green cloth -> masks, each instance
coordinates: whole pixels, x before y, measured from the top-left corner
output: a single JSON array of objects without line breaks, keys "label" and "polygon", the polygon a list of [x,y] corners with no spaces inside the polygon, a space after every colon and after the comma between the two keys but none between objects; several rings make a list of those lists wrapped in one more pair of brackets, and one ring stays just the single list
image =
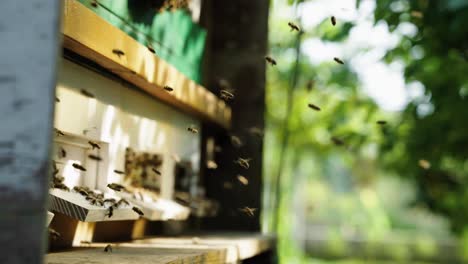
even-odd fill
[{"label": "green cloth", "polygon": [[136,0],[99,0],[99,7],[93,7],[90,0],[80,0],[80,2],[111,24],[120,29],[139,42],[144,45],[150,44],[155,49],[157,56],[171,64],[190,79],[200,84],[202,73],[202,61],[206,38],[206,30],[193,22],[190,16],[187,12],[180,10],[173,12],[160,12],[147,6],[148,1]]}]

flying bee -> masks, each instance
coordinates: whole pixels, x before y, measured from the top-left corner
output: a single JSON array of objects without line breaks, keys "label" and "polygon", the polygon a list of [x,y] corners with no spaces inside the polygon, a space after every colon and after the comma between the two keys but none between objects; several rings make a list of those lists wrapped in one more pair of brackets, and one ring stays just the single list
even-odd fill
[{"label": "flying bee", "polygon": [[92,7],[97,8],[98,7],[98,3],[97,0],[91,0],[90,4],[91,4]]},{"label": "flying bee", "polygon": [[85,168],[79,164],[75,163],[73,163],[72,166],[76,169],[83,171],[86,171],[86,168]]},{"label": "flying bee", "polygon": [[174,153],[174,154],[171,155],[172,159],[177,163],[180,163],[181,161],[181,159],[179,155]]},{"label": "flying bee", "polygon": [[198,129],[196,128],[192,125],[188,127],[187,130],[192,133],[195,134],[199,133],[198,132]]},{"label": "flying bee", "polygon": [[111,207],[108,207],[108,210],[105,216],[108,216],[110,219],[113,215],[113,210],[114,210],[113,206],[109,206]]},{"label": "flying bee", "polygon": [[82,133],[85,135],[91,131],[92,130],[97,130],[97,127],[95,126],[93,127],[91,127],[83,130]]},{"label": "flying bee", "polygon": [[109,243],[104,249],[104,252],[112,252],[112,247]]},{"label": "flying bee", "polygon": [[218,167],[217,163],[216,162],[212,160],[208,160],[206,166],[208,169],[217,169]]},{"label": "flying bee", "polygon": [[79,242],[82,244],[91,245],[92,242],[91,241],[83,240]]},{"label": "flying bee", "polygon": [[387,121],[382,120],[378,120],[376,123],[379,125],[386,125],[387,123]]},{"label": "flying bee", "polygon": [[152,171],[159,175],[161,175],[161,172],[155,168],[152,168]]},{"label": "flying bee", "polygon": [[58,129],[54,128],[55,132],[57,136],[65,136],[65,134],[61,131]]},{"label": "flying bee", "polygon": [[61,100],[57,97],[55,97],[55,100],[58,104],[60,101]]},{"label": "flying bee", "polygon": [[89,158],[96,161],[102,161],[102,158],[101,157],[96,155],[91,154],[87,156],[89,157]]},{"label": "flying bee", "polygon": [[291,31],[298,31],[299,33],[300,29],[299,26],[298,26],[295,24],[291,22],[288,22],[288,25],[291,29]]},{"label": "flying bee", "polygon": [[63,147],[60,147],[59,154],[59,158],[65,158],[67,155],[67,153]]},{"label": "flying bee", "polygon": [[166,85],[166,86],[163,87],[163,89],[169,92],[173,92],[171,91],[175,90],[171,87]]},{"label": "flying bee", "polygon": [[415,18],[421,18],[423,17],[423,13],[422,12],[413,10],[414,11],[411,11],[410,15]]},{"label": "flying bee", "polygon": [[226,101],[232,100],[234,98],[234,94],[231,92],[227,90],[221,90],[220,93],[220,98]]},{"label": "flying bee", "polygon": [[124,186],[117,183],[111,183],[107,185],[107,187],[113,190],[118,192],[125,191],[127,192],[127,190]]},{"label": "flying bee", "polygon": [[343,66],[344,62],[342,60],[336,57],[334,57],[333,60],[339,64],[342,64]]},{"label": "flying bee", "polygon": [[424,159],[420,159],[418,162],[418,165],[425,170],[426,170],[430,169],[431,165],[432,164],[428,161]]},{"label": "flying bee", "polygon": [[248,129],[248,131],[251,135],[256,136],[260,138],[263,137],[264,133],[263,130],[257,127],[252,127]]},{"label": "flying bee", "polygon": [[238,181],[244,185],[248,185],[249,182],[247,178],[241,175],[237,175],[237,179],[240,180]]},{"label": "flying bee", "polygon": [[54,240],[58,238],[59,237],[61,237],[61,234],[52,228],[48,228],[48,231],[52,239],[54,239]]},{"label": "flying bee", "polygon": [[114,170],[114,173],[122,175],[123,173],[124,175],[124,171],[118,170]]},{"label": "flying bee", "polygon": [[275,61],[272,57],[268,56],[265,56],[265,60],[268,61],[266,62],[273,66],[277,65],[276,59]]},{"label": "flying bee", "polygon": [[84,89],[80,89],[80,93],[85,96],[89,98],[95,98],[95,95],[88,91]]},{"label": "flying bee", "polygon": [[147,44],[147,48],[151,53],[156,54],[155,50],[152,46],[151,44]]},{"label": "flying bee", "polygon": [[338,138],[333,136],[332,138],[331,136],[331,139],[334,144],[338,146],[341,146],[345,145],[345,142],[342,140]]},{"label": "flying bee", "polygon": [[237,164],[240,166],[245,169],[249,169],[250,168],[250,164],[248,163],[252,160],[250,158],[248,159],[244,159],[239,157],[238,159],[233,162]]},{"label": "flying bee", "polygon": [[310,108],[317,111],[321,111],[321,108],[311,103],[309,103],[308,106]]},{"label": "flying bee", "polygon": [[306,85],[307,90],[308,92],[312,91],[312,90],[314,86],[314,80],[309,80]]},{"label": "flying bee", "polygon": [[96,149],[101,149],[100,145],[97,143],[92,141],[88,141],[89,145],[91,146],[93,150]]},{"label": "flying bee", "polygon": [[141,216],[145,215],[144,214],[139,208],[134,206],[133,208],[132,206],[132,210],[139,214]]},{"label": "flying bee", "polygon": [[113,48],[112,53],[116,55],[120,58],[122,56],[126,54],[121,50],[119,49],[114,49]]},{"label": "flying bee", "polygon": [[331,18],[331,22],[334,27],[336,24],[336,20],[335,16],[332,16]]},{"label": "flying bee", "polygon": [[246,214],[251,217],[254,217],[255,215],[255,210],[256,212],[257,208],[251,208],[246,206],[246,207],[238,209],[240,210],[240,211],[245,213]]},{"label": "flying bee", "polygon": [[239,148],[243,145],[243,144],[239,137],[235,136],[236,135],[231,135],[230,137],[231,143],[234,147]]}]

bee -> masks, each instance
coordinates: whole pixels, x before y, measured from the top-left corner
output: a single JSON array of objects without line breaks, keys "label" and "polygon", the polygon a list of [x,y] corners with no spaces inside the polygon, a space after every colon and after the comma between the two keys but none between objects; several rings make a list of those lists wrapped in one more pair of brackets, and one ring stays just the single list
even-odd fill
[{"label": "bee", "polygon": [[82,244],[91,245],[92,242],[91,241],[83,240],[79,242]]},{"label": "bee", "polygon": [[220,98],[226,101],[232,100],[234,98],[234,94],[231,92],[227,90],[224,90],[224,89],[220,91]]},{"label": "bee", "polygon": [[152,168],[152,171],[159,175],[161,175],[161,172],[155,168]]},{"label": "bee", "polygon": [[307,90],[308,92],[312,91],[312,90],[314,86],[314,80],[309,80],[306,85]]},{"label": "bee", "polygon": [[55,100],[58,104],[60,101],[61,100],[57,97],[55,97]]},{"label": "bee", "polygon": [[243,144],[239,137],[235,136],[236,135],[231,135],[230,137],[231,143],[234,147],[239,148],[243,145]]},{"label": "bee", "polygon": [[223,184],[223,188],[226,189],[232,189],[233,188],[232,183],[228,182],[224,182]]},{"label": "bee", "polygon": [[83,171],[86,171],[86,169],[82,166],[80,164],[74,163],[71,165],[76,169]]},{"label": "bee", "polygon": [[55,161],[52,161],[53,173],[54,177],[55,176],[58,174],[59,170],[58,169]]},{"label": "bee", "polygon": [[91,146],[93,150],[96,149],[101,149],[101,148],[98,143],[92,141],[88,141],[89,145],[91,145]]},{"label": "bee", "polygon": [[382,120],[378,120],[376,123],[379,125],[386,125],[387,123],[387,121]]},{"label": "bee", "polygon": [[192,243],[195,244],[200,244],[200,238],[197,237],[193,237],[192,239]]},{"label": "bee", "polygon": [[85,135],[89,132],[94,129],[95,130],[98,128],[94,126],[95,127],[91,127],[83,130],[83,134]]},{"label": "bee", "polygon": [[196,128],[192,125],[188,127],[187,130],[192,133],[195,134],[199,133],[198,132],[198,129]]},{"label": "bee", "polygon": [[95,98],[95,95],[84,89],[81,89],[80,92],[81,94],[87,97],[91,98]]},{"label": "bee", "polygon": [[212,160],[208,160],[206,166],[208,169],[217,169],[218,167],[217,163],[216,162]]},{"label": "bee", "polygon": [[74,192],[75,191],[81,195],[85,197],[88,197],[89,195],[88,189],[87,191],[84,187],[78,186],[74,186],[76,187],[73,187]]},{"label": "bee", "polygon": [[58,129],[54,128],[54,130],[57,136],[65,136],[65,134],[61,131]]},{"label": "bee", "polygon": [[103,200],[104,205],[105,204],[110,203],[112,207],[115,203],[116,205],[116,199],[112,198],[110,198]]},{"label": "bee", "polygon": [[321,111],[321,108],[311,103],[309,103],[308,106],[310,108],[317,111]]},{"label": "bee", "polygon": [[172,87],[168,86],[164,86],[163,89],[169,92],[172,92],[174,89]]},{"label": "bee", "polygon": [[331,18],[331,22],[334,27],[336,24],[336,20],[335,16],[332,16]]},{"label": "bee", "polygon": [[127,190],[124,186],[117,183],[111,183],[107,185],[107,187],[113,190],[118,192],[125,191],[127,192]]},{"label": "bee", "polygon": [[59,151],[59,157],[61,158],[65,158],[67,155],[67,153],[63,147],[61,147]]},{"label": "bee", "polygon": [[249,182],[247,178],[241,175],[237,175],[237,179],[240,180],[238,181],[244,185],[248,185]]},{"label": "bee", "polygon": [[126,54],[121,50],[119,49],[114,49],[113,48],[112,53],[116,55],[120,58],[122,56]]},{"label": "bee", "polygon": [[256,136],[261,138],[261,136],[262,138],[264,133],[263,130],[257,127],[250,127],[248,131],[251,135]]},{"label": "bee", "polygon": [[90,3],[92,7],[97,8],[98,7],[98,3],[97,0],[91,0],[91,3]]},{"label": "bee", "polygon": [[121,206],[122,204],[129,205],[131,204],[127,201],[128,200],[122,198],[122,199],[119,200],[116,204],[117,207]]},{"label": "bee", "polygon": [[104,252],[112,252],[112,247],[109,243],[104,249]]},{"label": "bee", "polygon": [[124,175],[124,171],[119,170],[115,169],[114,172],[114,173],[122,175],[123,173]]},{"label": "bee", "polygon": [[60,189],[64,191],[70,191],[70,189],[64,184],[60,182],[58,183],[56,183],[52,186],[55,188]]},{"label": "bee", "polygon": [[89,158],[96,161],[101,161],[102,159],[102,158],[96,155],[91,154],[87,156],[89,157]]},{"label": "bee", "polygon": [[90,193],[85,199],[88,201],[90,201],[90,204],[93,205],[103,206],[104,205],[104,201],[101,199],[94,196],[94,193]]},{"label": "bee", "polygon": [[268,56],[266,56],[265,59],[267,62],[268,63],[273,66],[277,65],[276,59],[275,61],[272,57]]},{"label": "bee", "polygon": [[410,15],[415,18],[419,18],[419,19],[423,17],[423,13],[419,11],[414,11],[416,10],[412,11],[411,11]]},{"label": "bee", "polygon": [[58,238],[59,237],[61,237],[61,234],[52,228],[48,228],[48,231],[50,235],[54,240]]},{"label": "bee", "polygon": [[249,159],[244,159],[239,157],[238,159],[234,161],[234,162],[240,166],[245,169],[249,169],[250,165],[249,162],[251,161],[250,157]]},{"label": "bee", "polygon": [[107,217],[110,218],[113,216],[113,210],[114,210],[113,206],[110,206],[108,209],[108,211],[105,216],[109,216]]},{"label": "bee", "polygon": [[257,208],[251,208],[246,206],[246,207],[238,209],[240,210],[240,211],[245,213],[246,214],[251,217],[254,217],[255,215],[255,210],[256,212]]},{"label": "bee", "polygon": [[420,159],[418,162],[418,164],[422,169],[426,170],[430,169],[431,165],[432,164],[428,161],[424,159]]},{"label": "bee", "polygon": [[339,64],[342,64],[343,66],[344,62],[342,60],[336,57],[334,57],[333,60]]},{"label": "bee", "polygon": [[336,137],[331,137],[332,142],[336,145],[338,146],[342,146],[345,145],[345,142],[342,140]]},{"label": "bee", "polygon": [[295,24],[291,22],[288,22],[288,25],[291,29],[291,31],[298,31],[299,33],[300,29],[299,26],[298,26]]},{"label": "bee", "polygon": [[151,53],[156,54],[155,50],[152,46],[151,44],[147,44],[147,48]]},{"label": "bee", "polygon": [[134,206],[133,208],[132,206],[132,210],[139,214],[141,216],[145,215],[144,214],[139,208]]}]

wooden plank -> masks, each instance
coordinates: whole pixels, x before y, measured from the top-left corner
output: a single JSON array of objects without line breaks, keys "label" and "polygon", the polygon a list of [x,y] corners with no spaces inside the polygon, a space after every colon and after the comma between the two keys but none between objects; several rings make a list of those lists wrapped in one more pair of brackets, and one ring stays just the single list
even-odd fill
[{"label": "wooden plank", "polygon": [[[203,87],[190,80],[170,65],[153,54],[144,46],[117,28],[108,23],[86,7],[74,0],[64,0],[64,19],[63,23],[64,47],[73,51],[95,62],[145,91],[151,95],[183,111],[219,125],[225,128],[230,128],[231,110],[225,103]],[[167,85],[175,90],[169,93],[162,88]],[[112,51],[116,49],[123,51],[124,55],[117,55]]]},{"label": "wooden plank", "polygon": [[106,264],[110,263],[115,264],[132,264],[136,263],[143,264],[174,264],[191,263],[195,264],[202,263],[213,263],[211,264],[223,263],[219,257],[221,253],[208,249],[179,249],[163,248],[147,247],[143,248],[129,247],[113,246],[112,252],[104,252],[103,248],[106,244],[101,244],[99,248],[94,248],[83,250],[79,250],[68,252],[46,254],[45,263],[52,264],[83,264],[81,263]]}]

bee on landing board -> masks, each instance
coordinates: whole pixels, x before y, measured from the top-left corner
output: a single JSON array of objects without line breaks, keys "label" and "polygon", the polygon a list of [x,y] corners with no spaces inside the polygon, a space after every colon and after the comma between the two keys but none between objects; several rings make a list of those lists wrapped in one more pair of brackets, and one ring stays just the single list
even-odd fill
[{"label": "bee on landing board", "polygon": [[109,243],[104,249],[104,252],[112,252],[112,247]]},{"label": "bee on landing board", "polygon": [[249,169],[250,165],[249,163],[251,160],[250,158],[246,159],[242,158],[239,157],[238,159],[233,162],[237,164],[241,167],[245,169]]},{"label": "bee on landing board", "polygon": [[245,213],[246,214],[251,217],[255,216],[255,210],[256,212],[257,208],[251,208],[246,206],[246,207],[238,209],[240,210],[240,211]]},{"label": "bee on landing board", "polygon": [[173,92],[171,91],[175,90],[171,87],[166,85],[166,86],[163,87],[163,89],[169,92]]},{"label": "bee on landing board", "polygon": [[134,211],[140,215],[141,216],[145,215],[144,214],[141,210],[142,209],[138,209],[140,208],[134,206],[132,209]]},{"label": "bee on landing board", "polygon": [[288,22],[288,25],[291,29],[291,31],[298,31],[299,33],[300,29],[299,26],[298,26],[295,24],[291,22]]},{"label": "bee on landing board", "polygon": [[276,60],[275,60],[271,57],[269,56],[265,56],[265,60],[268,61],[266,62],[273,66],[276,66],[277,64]]},{"label": "bee on landing board", "polygon": [[112,53],[116,55],[120,58],[122,56],[126,54],[121,50],[119,49],[114,49],[113,48]]}]

